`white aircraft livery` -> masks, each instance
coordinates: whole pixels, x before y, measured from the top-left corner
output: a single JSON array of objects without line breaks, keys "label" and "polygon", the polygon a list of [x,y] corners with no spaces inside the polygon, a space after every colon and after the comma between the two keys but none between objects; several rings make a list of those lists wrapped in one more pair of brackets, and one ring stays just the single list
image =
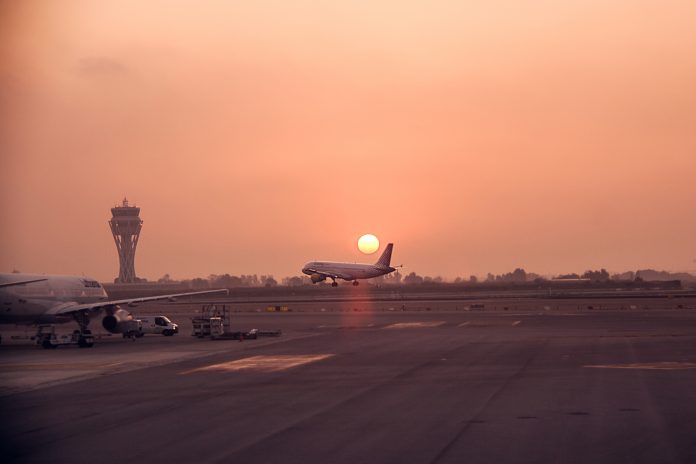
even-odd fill
[{"label": "white aircraft livery", "polygon": [[[185,296],[224,292],[228,290],[212,290],[116,300],[109,300],[107,293],[97,280],[87,277],[62,275],[14,274],[0,274],[0,324],[19,324],[28,325],[51,324],[76,321],[80,328],[81,340],[91,340],[91,333],[88,328],[90,319],[104,310],[106,314],[102,320],[103,328],[112,333],[126,333],[134,319],[128,311],[121,309],[118,305],[133,305],[140,302],[168,299]],[[91,346],[91,341],[86,341],[79,346]]]},{"label": "white aircraft livery", "polygon": [[330,277],[333,281],[331,285],[335,288],[338,284],[335,280],[339,278],[348,281],[352,281],[353,285],[358,285],[358,279],[367,279],[376,277],[394,272],[396,268],[390,266],[393,244],[389,243],[380,257],[375,264],[367,264],[336,262],[310,262],[305,265],[302,270],[303,273],[309,275],[313,283],[317,283],[325,280]]}]

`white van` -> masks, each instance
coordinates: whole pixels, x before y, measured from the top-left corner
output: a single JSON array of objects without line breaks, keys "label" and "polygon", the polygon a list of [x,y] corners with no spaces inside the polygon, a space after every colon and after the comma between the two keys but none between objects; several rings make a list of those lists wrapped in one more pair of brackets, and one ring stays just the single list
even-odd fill
[{"label": "white van", "polygon": [[179,331],[178,325],[174,323],[165,316],[159,315],[157,316],[140,316],[136,318],[141,322],[141,335],[148,334],[161,334],[165,336],[172,336]]}]

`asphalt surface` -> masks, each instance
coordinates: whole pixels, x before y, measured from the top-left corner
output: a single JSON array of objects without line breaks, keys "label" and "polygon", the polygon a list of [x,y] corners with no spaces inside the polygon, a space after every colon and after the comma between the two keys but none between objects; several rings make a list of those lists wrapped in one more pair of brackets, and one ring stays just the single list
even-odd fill
[{"label": "asphalt surface", "polygon": [[660,309],[588,310],[585,303],[575,309],[532,308],[491,311],[355,311],[272,314],[254,313],[234,315],[240,327],[283,328],[283,337],[240,342],[199,340],[188,336],[185,328],[175,338],[149,337],[133,342],[116,338],[100,340],[93,349],[61,348],[52,351],[21,344],[0,347],[0,391],[2,454],[4,462],[226,462],[265,463],[552,463],[696,463],[696,312],[692,309]]}]

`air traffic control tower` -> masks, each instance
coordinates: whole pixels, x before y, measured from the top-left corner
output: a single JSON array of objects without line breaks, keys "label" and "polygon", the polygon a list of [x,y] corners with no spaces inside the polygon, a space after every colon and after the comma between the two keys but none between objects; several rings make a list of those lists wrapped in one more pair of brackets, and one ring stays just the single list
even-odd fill
[{"label": "air traffic control tower", "polygon": [[111,209],[112,213],[112,217],[109,223],[115,242],[119,256],[120,266],[119,275],[115,282],[118,283],[134,283],[138,281],[135,273],[134,264],[136,248],[143,221],[139,217],[140,208],[134,206],[130,206],[126,198],[124,198],[122,204]]}]

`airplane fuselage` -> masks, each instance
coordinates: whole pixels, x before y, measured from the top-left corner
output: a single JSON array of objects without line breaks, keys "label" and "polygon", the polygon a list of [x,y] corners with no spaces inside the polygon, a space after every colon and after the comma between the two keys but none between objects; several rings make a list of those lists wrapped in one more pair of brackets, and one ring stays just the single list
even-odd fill
[{"label": "airplane fuselage", "polygon": [[72,321],[73,317],[65,314],[59,315],[51,313],[64,305],[78,303],[78,304],[93,303],[107,300],[108,296],[104,289],[96,280],[89,277],[78,276],[27,274],[0,274],[0,284],[37,279],[46,279],[41,281],[19,285],[0,288],[0,324],[48,324]]},{"label": "airplane fuselage", "polygon": [[337,284],[336,279],[342,279],[348,281],[352,281],[354,285],[358,285],[358,279],[368,279],[388,274],[396,270],[395,268],[390,266],[391,255],[393,248],[393,243],[389,243],[376,263],[370,264],[339,262],[316,261],[307,263],[302,269],[303,273],[310,276],[312,283],[317,283],[325,280],[328,278],[332,279],[332,286],[336,288]]},{"label": "airplane fuselage", "polygon": [[389,266],[381,266],[374,264],[346,263],[342,262],[330,262],[323,261],[319,262],[312,262],[308,263],[303,267],[302,272],[310,276],[318,271],[323,273],[336,275],[340,278],[346,280],[367,279],[376,277],[387,274],[394,271],[396,269]]}]

